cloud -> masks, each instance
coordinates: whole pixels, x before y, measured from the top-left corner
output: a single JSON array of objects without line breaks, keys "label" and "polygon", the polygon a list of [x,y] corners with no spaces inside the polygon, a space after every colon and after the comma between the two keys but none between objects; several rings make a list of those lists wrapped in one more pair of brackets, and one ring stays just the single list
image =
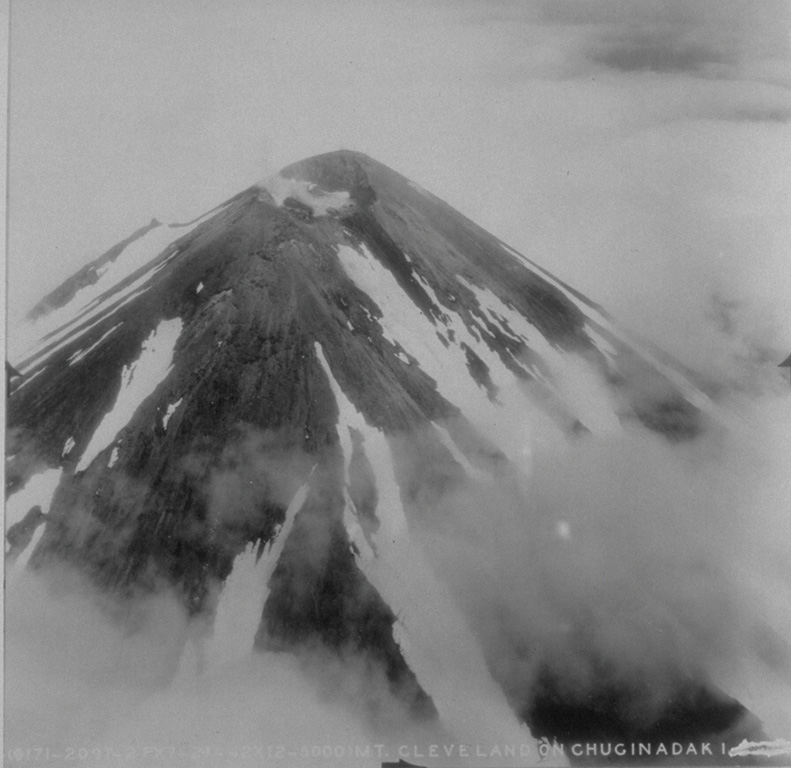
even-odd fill
[{"label": "cloud", "polygon": [[[569,77],[588,78],[598,72],[658,74],[731,79],[754,79],[765,82],[788,83],[789,43],[785,31],[791,23],[788,5],[776,1],[762,4],[734,2],[630,2],[626,0],[604,0],[594,3],[558,1],[552,2],[468,4],[463,19],[467,23],[488,31],[499,44],[491,50],[501,57],[503,47],[508,47],[511,55],[503,60],[505,77],[564,79]],[[508,66],[521,60],[522,66]]]},{"label": "cloud", "polygon": [[751,106],[736,108],[728,118],[736,121],[753,122],[786,123],[791,122],[791,107],[773,107],[769,105],[757,105],[750,107]]},{"label": "cloud", "polygon": [[[491,54],[481,70],[493,95],[480,101],[490,120],[491,146],[501,148],[502,159],[490,148],[490,171],[520,204],[518,217],[492,184],[481,195],[473,188],[456,197],[463,212],[604,306],[627,325],[667,347],[691,365],[715,366],[719,374],[730,365],[723,340],[704,315],[712,291],[750,307],[774,347],[790,332],[791,304],[784,258],[789,242],[786,127],[791,119],[789,5],[779,3],[615,2],[499,3],[493,9],[473,6],[467,22],[477,19]],[[774,329],[765,320],[771,311],[776,315]]]},{"label": "cloud", "polygon": [[533,694],[537,674],[550,669],[570,698],[594,696],[604,683],[631,690],[630,716],[649,719],[661,709],[682,678],[712,682],[747,705],[779,737],[787,717],[791,673],[788,556],[781,489],[787,485],[783,456],[788,446],[791,398],[785,393],[752,401],[734,400],[717,417],[704,439],[676,447],[640,428],[604,437],[586,438],[537,453],[519,494],[503,483],[496,489],[473,484],[442,500],[449,521],[441,533],[423,537],[430,558],[466,610],[488,656],[493,674],[518,702]]},{"label": "cloud", "polygon": [[145,765],[186,765],[237,768],[259,766],[270,760],[286,765],[365,768],[385,756],[374,743],[435,742],[447,734],[430,724],[422,727],[407,719],[383,672],[362,657],[308,649],[293,653],[253,651],[253,637],[266,591],[268,553],[258,562],[252,547],[240,557],[222,592],[219,622],[209,634],[197,633],[178,597],[169,589],[133,601],[115,602],[68,566],[25,573],[11,585],[6,596],[5,679],[5,746],[7,750],[47,749],[54,754],[81,754],[81,763],[92,768],[134,768]]},{"label": "cloud", "polygon": [[705,43],[685,39],[676,32],[664,35],[643,31],[639,31],[600,44],[590,55],[590,60],[594,63],[625,72],[690,73],[705,73],[715,66],[734,64],[736,60],[734,52],[727,52]]}]

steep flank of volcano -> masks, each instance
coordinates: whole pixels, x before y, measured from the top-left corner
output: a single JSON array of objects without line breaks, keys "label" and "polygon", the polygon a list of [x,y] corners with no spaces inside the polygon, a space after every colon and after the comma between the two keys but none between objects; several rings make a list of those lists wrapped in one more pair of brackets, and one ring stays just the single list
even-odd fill
[{"label": "steep flank of volcano", "polygon": [[[584,316],[576,305],[568,301],[561,291],[532,270],[527,269],[496,239],[442,201],[399,174],[360,153],[341,152],[315,157],[285,168],[281,175],[310,182],[329,190],[348,190],[357,208],[343,219],[348,228],[363,241],[376,244],[377,252],[403,288],[424,311],[441,313],[442,307],[433,304],[419,283],[420,277],[429,284],[442,304],[454,311],[471,296],[459,296],[458,275],[478,286],[498,286],[497,295],[535,325],[544,336],[569,348],[590,348],[590,341],[583,332]],[[491,332],[501,344],[505,335],[496,327]]]},{"label": "steep flank of volcano", "polygon": [[360,153],[342,151],[305,160],[240,193],[190,224],[141,228],[43,300],[30,315],[36,322],[12,341],[12,363],[24,373],[8,404],[7,494],[40,487],[46,522],[22,560],[40,571],[66,562],[122,601],[161,590],[173,590],[196,625],[210,626],[235,561],[253,546],[259,558],[276,558],[260,603],[249,608],[262,618],[250,648],[279,650],[322,647],[339,656],[363,654],[415,717],[435,717],[437,709],[398,638],[398,619],[383,565],[409,537],[446,530],[453,518],[442,502],[470,483],[519,494],[512,455],[524,447],[501,442],[528,410],[538,410],[560,436],[607,432],[634,418],[675,440],[698,434],[709,399],[667,361],[634,346],[608,315],[406,178]]}]

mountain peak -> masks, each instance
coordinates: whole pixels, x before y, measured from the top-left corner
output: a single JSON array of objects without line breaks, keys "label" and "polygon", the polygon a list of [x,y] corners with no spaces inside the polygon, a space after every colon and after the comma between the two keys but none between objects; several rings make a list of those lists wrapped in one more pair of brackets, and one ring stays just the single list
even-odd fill
[{"label": "mountain peak", "polygon": [[[474,498],[481,507],[475,535],[483,536],[489,508],[508,496],[515,509],[528,509],[518,480],[520,461],[531,453],[532,424],[556,439],[587,439],[638,421],[673,440],[693,437],[703,426],[708,399],[675,367],[630,340],[630,336],[590,301],[405,177],[360,152],[341,150],[301,160],[187,224],[145,226],[85,268],[41,304],[29,331],[39,338],[11,359],[21,373],[8,402],[7,491],[40,507],[43,522],[16,561],[44,573],[68,564],[123,604],[160,589],[174,595],[192,624],[206,627],[218,619],[229,576],[239,567],[259,568],[260,593],[244,609],[258,619],[249,648],[360,656],[387,681],[385,688],[416,718],[443,716],[442,687],[432,686],[430,660],[430,634],[398,619],[414,597],[397,578],[405,552],[415,552],[432,536],[451,537],[463,552],[470,532],[455,516],[460,499]],[[520,653],[531,644],[503,626],[500,639],[480,652],[516,711],[542,724],[530,681],[496,676],[500,640]],[[623,734],[639,733],[640,717],[617,723]],[[10,505],[9,525],[24,520],[27,510]],[[431,592],[441,589],[425,563],[421,571]],[[611,695],[627,701],[633,692],[628,685]],[[506,613],[487,605],[495,622]]]},{"label": "mountain peak", "polygon": [[396,173],[364,154],[356,151],[343,149],[310,157],[289,165],[280,171],[280,176],[315,184],[328,192],[345,191],[358,206],[366,207],[376,199],[369,174],[373,169],[383,173],[392,174]]},{"label": "mountain peak", "polygon": [[[344,148],[307,157],[290,164],[281,170],[282,175],[293,176],[302,168],[321,169],[327,172],[332,170],[353,167],[369,167],[378,166],[382,168],[387,168],[381,163],[363,152]],[[388,168],[390,172],[395,172]]]}]

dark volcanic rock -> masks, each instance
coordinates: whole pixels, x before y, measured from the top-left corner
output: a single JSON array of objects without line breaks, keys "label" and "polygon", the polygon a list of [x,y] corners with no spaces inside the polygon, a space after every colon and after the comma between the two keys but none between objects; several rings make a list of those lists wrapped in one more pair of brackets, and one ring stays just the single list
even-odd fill
[{"label": "dark volcanic rock", "polygon": [[264,608],[262,622],[255,641],[257,647],[266,650],[284,650],[305,645],[321,644],[337,651],[340,655],[364,656],[380,664],[394,694],[406,703],[411,714],[417,718],[436,717],[436,709],[406,664],[391,632],[396,617],[358,568],[350,541],[342,520],[344,505],[342,478],[342,456],[331,450],[326,452],[311,478],[308,498],[298,513],[270,581],[270,594]]},{"label": "dark volcanic rock", "polygon": [[[576,697],[562,690],[550,676],[544,674],[537,684],[538,692],[523,715],[533,734],[564,745],[572,765],[633,764],[667,762],[662,759],[672,755],[673,744],[681,745],[683,765],[721,765],[723,761],[723,743],[726,749],[733,748],[746,738],[757,740],[764,738],[756,721],[740,703],[703,683],[690,680],[680,682],[650,719],[640,715],[637,703],[641,696],[651,695],[652,691],[634,691],[625,686],[602,685],[588,695]],[[762,759],[743,759],[742,765],[767,764]],[[713,747],[710,754],[702,754],[701,746],[704,742]],[[617,744],[626,745],[624,754],[618,754],[612,747]],[[595,753],[586,753],[585,748],[588,744],[599,745]],[[637,749],[642,745],[642,753],[631,754],[632,744]]]}]

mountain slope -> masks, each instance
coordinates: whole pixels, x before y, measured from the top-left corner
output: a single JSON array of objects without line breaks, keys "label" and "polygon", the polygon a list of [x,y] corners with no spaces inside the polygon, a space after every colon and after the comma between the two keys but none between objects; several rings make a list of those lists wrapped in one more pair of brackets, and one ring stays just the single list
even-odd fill
[{"label": "mountain slope", "polygon": [[[45,524],[19,562],[39,570],[70,563],[121,601],[164,589],[175,590],[196,627],[210,626],[235,560],[255,548],[258,557],[271,557],[275,541],[281,545],[269,580],[257,635],[249,643],[263,650],[327,647],[342,657],[360,654],[384,674],[390,689],[417,719],[436,717],[438,707],[414,668],[419,665],[399,622],[398,588],[389,572],[407,542],[437,536],[478,536],[461,530],[450,501],[459,495],[494,493],[520,500],[522,492],[514,460],[528,455],[533,436],[513,429],[535,410],[559,436],[609,432],[634,419],[676,441],[695,436],[704,426],[708,400],[683,369],[632,342],[604,311],[407,179],[362,154],[344,151],[308,159],[245,191],[190,224],[165,226],[154,221],[78,273],[34,308],[28,333],[11,340],[12,362],[22,373],[8,404],[7,494],[24,490],[32,500],[39,482]],[[557,719],[542,714],[564,706],[569,697],[547,679],[544,700],[499,678],[515,710],[543,735],[558,736]],[[722,731],[745,714],[736,703],[690,679],[678,688],[690,694],[680,720],[702,708],[724,713]],[[615,732],[643,732],[617,704]]]}]

